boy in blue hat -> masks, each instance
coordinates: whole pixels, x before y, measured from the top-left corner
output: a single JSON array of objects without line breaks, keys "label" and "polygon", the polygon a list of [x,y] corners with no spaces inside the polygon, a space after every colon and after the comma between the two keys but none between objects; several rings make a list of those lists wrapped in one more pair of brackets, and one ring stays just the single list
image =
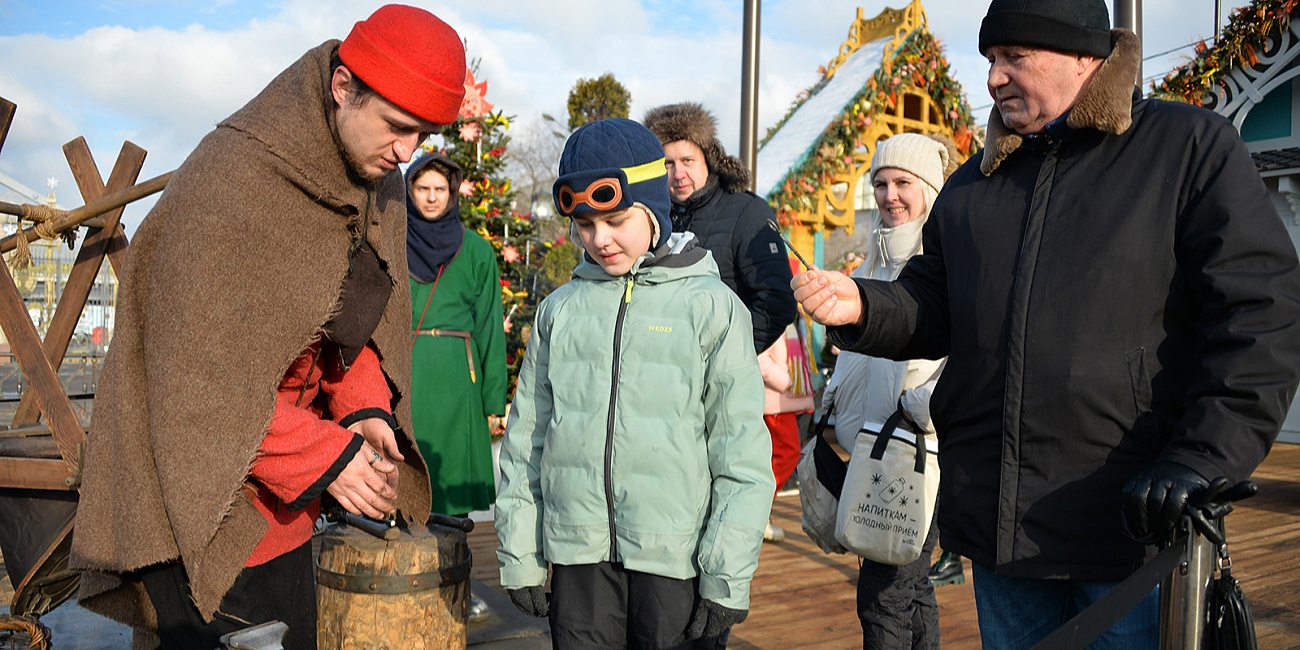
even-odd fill
[{"label": "boy in blue hat", "polygon": [[[521,370],[500,458],[502,477],[495,508],[502,582],[516,605],[528,615],[549,616],[555,648],[708,648],[718,634],[747,617],[750,581],[757,563],[775,485],[770,464],[770,439],[762,422],[763,387],[753,350],[748,310],[720,280],[713,258],[687,233],[672,233],[663,149],[654,135],[635,121],[619,118],[591,122],[571,134],[561,157],[553,199],[586,252],[571,280],[542,301]],[[550,568],[551,594],[543,592]]]}]

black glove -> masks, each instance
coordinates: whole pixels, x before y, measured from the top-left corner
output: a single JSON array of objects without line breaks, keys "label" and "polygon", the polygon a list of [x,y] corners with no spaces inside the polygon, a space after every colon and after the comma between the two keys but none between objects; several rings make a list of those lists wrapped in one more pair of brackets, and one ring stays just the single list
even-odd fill
[{"label": "black glove", "polygon": [[685,640],[690,641],[702,638],[712,638],[716,637],[734,625],[741,623],[746,619],[748,611],[728,608],[706,599],[699,599],[696,603],[692,616],[685,633]]},{"label": "black glove", "polygon": [[526,615],[537,617],[546,617],[549,612],[549,594],[545,593],[542,586],[531,586],[517,589],[507,589],[508,595],[516,607]]},{"label": "black glove", "polygon": [[1195,471],[1179,463],[1168,461],[1156,461],[1133,477],[1124,489],[1123,522],[1124,532],[1139,543],[1150,544],[1163,539],[1173,530],[1189,501],[1198,498],[1209,486],[1209,481]]}]

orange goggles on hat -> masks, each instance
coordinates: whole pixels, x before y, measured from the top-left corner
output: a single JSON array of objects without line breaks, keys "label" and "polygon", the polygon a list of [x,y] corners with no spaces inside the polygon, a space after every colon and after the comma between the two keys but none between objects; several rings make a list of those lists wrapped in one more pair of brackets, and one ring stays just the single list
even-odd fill
[{"label": "orange goggles on hat", "polygon": [[560,213],[565,216],[589,212],[605,212],[631,207],[635,202],[630,186],[644,181],[665,177],[666,171],[663,157],[648,163],[625,168],[609,168],[583,171],[567,174],[556,182],[554,197]]},{"label": "orange goggles on hat", "polygon": [[576,193],[569,185],[564,185],[559,188],[558,194],[560,211],[564,214],[572,214],[580,203],[585,204],[595,211],[608,211],[618,206],[623,201],[622,178],[601,178],[589,184],[585,190]]}]

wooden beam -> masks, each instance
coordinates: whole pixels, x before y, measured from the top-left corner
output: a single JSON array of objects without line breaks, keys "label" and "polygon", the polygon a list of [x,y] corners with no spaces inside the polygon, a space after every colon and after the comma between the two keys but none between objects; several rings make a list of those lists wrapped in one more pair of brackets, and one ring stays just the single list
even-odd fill
[{"label": "wooden beam", "polygon": [[14,488],[56,490],[74,490],[79,483],[71,474],[64,461],[56,459],[39,459],[0,457],[0,488]]},{"label": "wooden beam", "polygon": [[0,149],[2,149],[16,111],[16,105],[0,96]]},{"label": "wooden beam", "polygon": [[[128,241],[120,222],[124,207],[81,221],[88,230],[86,239],[81,246],[84,251],[88,245],[93,249],[103,246],[114,272],[120,276],[124,265]],[[133,186],[138,179],[147,152],[130,141],[125,141],[106,187],[100,182],[101,191],[92,197],[86,197],[83,189],[83,199],[87,202],[121,191]],[[89,169],[95,169],[95,179],[100,177],[82,137],[64,146],[66,156],[69,148],[78,143],[85,152],[85,159],[90,161]],[[113,180],[121,174],[129,174],[130,181],[119,185]],[[108,233],[95,240],[95,231],[108,229]],[[68,163],[73,164],[70,157]],[[78,180],[79,188],[82,183]]]},{"label": "wooden beam", "polygon": [[[174,172],[169,172],[108,195],[62,214],[51,221],[52,227],[57,233],[79,225],[104,213],[163,190]],[[32,227],[0,240],[0,253],[12,251],[17,247],[17,238],[21,236],[30,242],[39,238]],[[19,215],[24,214],[25,209],[22,205],[0,202],[0,213]]]},{"label": "wooden beam", "polygon": [[12,353],[18,362],[27,383],[26,392],[34,392],[37,403],[49,427],[70,474],[79,474],[79,447],[85,440],[85,434],[57,374],[44,354],[41,341],[7,265],[0,262],[0,324],[10,344]]},{"label": "wooden beam", "polygon": [[[97,275],[110,246],[117,242],[119,254],[124,254],[126,237],[119,223],[124,207],[120,207],[103,214],[106,228],[91,230],[84,239],[75,262],[57,302],[56,311],[47,330],[43,345],[44,354],[56,370],[60,367]],[[130,142],[125,142],[118,157],[107,186],[103,182],[85,139],[80,137],[64,145],[64,152],[85,202],[89,203],[108,193],[119,191],[133,185],[143,165],[146,154],[144,150]],[[40,414],[33,395],[26,393],[22,397],[13,419],[14,425],[36,422]]]}]

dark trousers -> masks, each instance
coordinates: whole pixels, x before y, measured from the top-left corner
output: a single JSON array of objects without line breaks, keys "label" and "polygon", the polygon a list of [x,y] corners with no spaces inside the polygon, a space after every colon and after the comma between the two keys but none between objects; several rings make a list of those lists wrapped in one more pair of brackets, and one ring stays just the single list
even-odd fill
[{"label": "dark trousers", "polygon": [[317,611],[311,546],[309,541],[296,549],[264,564],[244,569],[224,597],[211,623],[205,622],[193,602],[185,569],[181,563],[160,564],[141,570],[140,576],[158,617],[161,646],[164,650],[212,649],[223,647],[219,640],[222,635],[274,620],[287,624],[289,629],[282,644],[288,650],[316,650]]},{"label": "dark trousers", "polygon": [[615,649],[644,650],[671,650],[713,647],[712,641],[684,643],[684,634],[695,605],[698,579],[676,579],[624,569],[622,564],[604,562],[590,565],[552,565],[550,619],[553,647],[558,650]]},{"label": "dark trousers", "polygon": [[928,578],[931,556],[938,540],[937,516],[927,535],[920,557],[909,565],[895,566],[862,560],[857,587],[857,599],[858,613],[863,630],[863,650],[938,650],[940,640],[937,603],[933,587]]}]

